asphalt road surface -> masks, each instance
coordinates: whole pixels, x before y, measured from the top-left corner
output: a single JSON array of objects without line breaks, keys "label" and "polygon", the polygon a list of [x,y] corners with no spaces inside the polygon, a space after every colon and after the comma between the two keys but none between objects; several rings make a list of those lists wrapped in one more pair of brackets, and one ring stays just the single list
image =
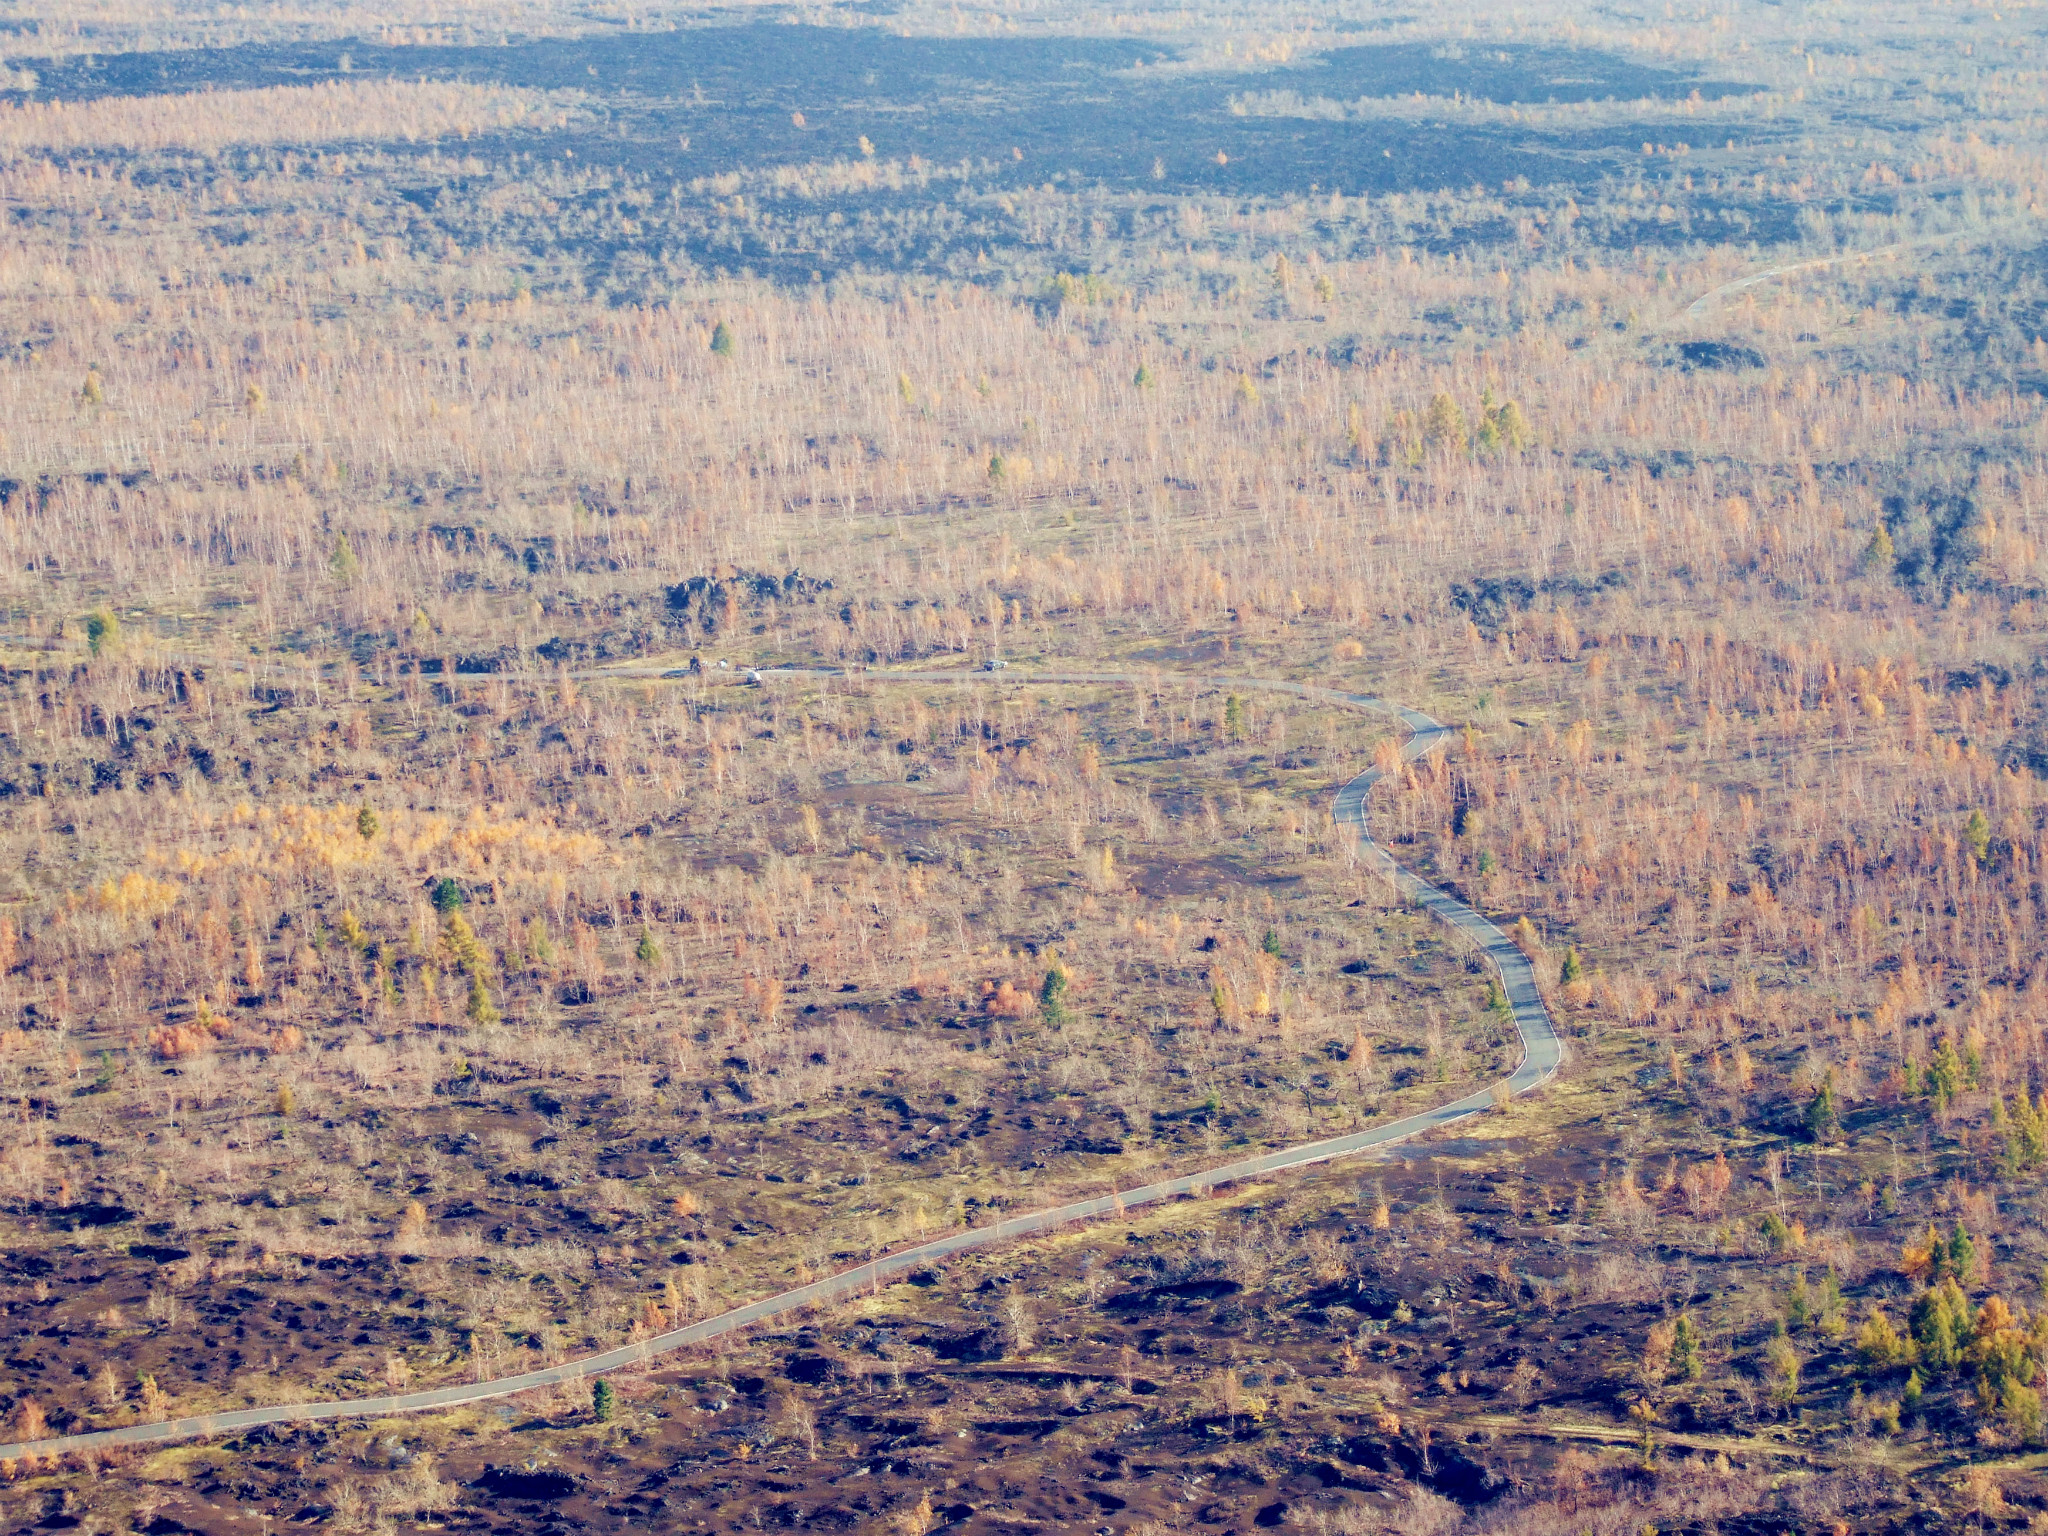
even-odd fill
[{"label": "asphalt road surface", "polygon": [[[491,1380],[375,1397],[269,1406],[145,1423],[0,1447],[0,1460],[56,1456],[89,1448],[157,1443],[231,1433],[271,1424],[377,1417],[450,1408],[587,1378],[697,1344],[802,1309],[843,1299],[957,1254],[1222,1185],[1380,1148],[1482,1113],[1492,1106],[1497,1084],[1451,1102],[1363,1132],[1305,1143],[1129,1190],[1006,1218],[878,1257],[865,1265],[630,1345],[553,1367]],[[1510,1094],[1525,1094],[1550,1080],[1562,1064],[1563,1048],[1542,1001],[1534,970],[1509,937],[1466,904],[1426,883],[1370,840],[1365,805],[1381,772],[1368,769],[1338,790],[1333,815],[1358,834],[1363,856],[1390,878],[1402,893],[1472,939],[1498,971],[1523,1047],[1523,1060],[1504,1081]],[[1237,689],[1285,692],[1322,703],[1345,705],[1392,716],[1411,732],[1401,750],[1408,761],[1424,756],[1448,739],[1449,730],[1423,712],[1371,696],[1278,681],[1210,678],[1196,680]],[[1005,682],[1013,684],[1135,684],[1148,680],[1132,673],[882,672],[861,675],[866,682]],[[764,687],[776,677],[844,677],[837,671],[781,670],[761,673]],[[591,679],[651,676],[655,669],[621,669],[579,675]]]}]

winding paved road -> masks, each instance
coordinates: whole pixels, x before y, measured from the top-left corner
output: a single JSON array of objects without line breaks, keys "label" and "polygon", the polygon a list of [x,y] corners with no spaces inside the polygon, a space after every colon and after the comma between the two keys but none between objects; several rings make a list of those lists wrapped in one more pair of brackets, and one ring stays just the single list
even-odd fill
[{"label": "winding paved road", "polygon": [[[93,1448],[157,1443],[240,1431],[271,1424],[378,1417],[456,1407],[594,1376],[709,1340],[803,1308],[833,1302],[956,1254],[1221,1185],[1380,1148],[1484,1112],[1492,1103],[1494,1086],[1368,1131],[1306,1143],[1128,1190],[1000,1220],[882,1256],[862,1266],[630,1345],[564,1364],[493,1380],[376,1397],[243,1409],[0,1446],[0,1459],[53,1456]],[[1366,829],[1367,797],[1382,773],[1370,769],[1346,783],[1335,796],[1334,817],[1356,831],[1368,861],[1390,877],[1400,891],[1473,940],[1498,970],[1524,1048],[1523,1060],[1504,1082],[1512,1095],[1530,1092],[1555,1076],[1564,1052],[1541,997],[1533,968],[1507,935],[1461,901],[1421,880],[1372,841]],[[1278,681],[1208,678],[1195,680],[1214,686],[1284,692],[1320,703],[1354,707],[1393,716],[1411,732],[1401,752],[1408,761],[1424,756],[1448,739],[1449,730],[1424,713],[1371,696]],[[867,682],[963,682],[1135,684],[1148,679],[1122,673],[864,673]],[[791,669],[763,676],[833,677],[844,673]],[[653,669],[620,669],[587,677],[646,677]]]}]

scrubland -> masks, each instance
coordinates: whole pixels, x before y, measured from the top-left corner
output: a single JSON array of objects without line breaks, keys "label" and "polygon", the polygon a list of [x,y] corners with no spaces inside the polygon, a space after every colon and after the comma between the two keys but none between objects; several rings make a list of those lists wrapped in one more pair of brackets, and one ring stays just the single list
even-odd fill
[{"label": "scrubland", "polygon": [[[1547,142],[1575,180],[1380,190],[1128,189],[825,142],[810,159],[652,171],[632,113],[603,91],[385,78],[0,107],[0,705],[0,1180],[10,1439],[499,1375],[647,1336],[942,1230],[1395,1116],[1498,1078],[1517,1053],[1485,967],[1359,863],[1327,811],[1334,787],[1394,750],[1385,721],[1230,681],[1318,681],[1415,704],[1460,734],[1375,792],[1374,831],[1397,857],[1493,916],[1536,960],[1573,1057],[1563,1080],[1444,1142],[1017,1245],[588,1392],[453,1414],[3,1467],[8,1516],[138,1530],[665,1524],[861,1528],[1845,1530],[2040,1524],[2048,1087],[2041,947],[2044,299],[2030,233],[2042,175],[2026,12],[1956,11],[1942,26],[1879,9],[1858,24],[1922,48],[1845,51],[1837,14],[1739,36],[1711,15],[1570,36],[1566,17],[1478,17],[1474,33],[1607,49],[1744,86],[1732,97],[1578,104],[1336,97],[1256,79],[1228,16],[1185,25],[1231,121],[1462,124]],[[1272,24],[1258,70],[1317,43]],[[1034,682],[1060,668],[1130,673],[1127,686]]]}]

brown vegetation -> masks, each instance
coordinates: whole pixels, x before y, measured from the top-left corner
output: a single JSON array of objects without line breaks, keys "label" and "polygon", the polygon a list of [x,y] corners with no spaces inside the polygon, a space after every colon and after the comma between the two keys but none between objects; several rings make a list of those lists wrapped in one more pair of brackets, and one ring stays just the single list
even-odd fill
[{"label": "brown vegetation", "polygon": [[[58,101],[0,105],[0,151],[12,156],[77,150],[209,153],[234,145],[333,145],[359,141],[467,139],[477,134],[556,125],[563,117],[538,93],[495,87],[432,82],[350,81],[307,86],[149,97],[113,97],[76,103]],[[330,163],[335,169],[345,165],[345,157],[335,156]]]},{"label": "brown vegetation", "polygon": [[[584,102],[491,86],[362,83],[0,108],[0,606],[0,1201],[11,1352],[0,1399],[16,1437],[496,1375],[655,1333],[942,1229],[1355,1125],[1479,1087],[1510,1063],[1513,1037],[1480,961],[1357,864],[1326,811],[1332,786],[1377,761],[1376,828],[1403,861],[1460,890],[1531,954],[1575,1050],[1569,1078],[1433,1154],[1200,1201],[976,1260],[590,1398],[364,1432],[292,1431],[114,1469],[3,1468],[7,1513],[209,1521],[208,1504],[324,1509],[338,1531],[562,1503],[585,1522],[799,1520],[926,1531],[956,1521],[1392,1529],[1905,1528],[1905,1468],[1957,1519],[2018,1524],[2043,1502],[2030,1472],[1971,1466],[2042,1440],[2041,1171],[2048,1163],[2048,975],[2041,956],[2048,710],[2038,670],[2048,540],[2037,281],[1997,221],[2047,197],[2023,70],[1953,51],[1923,65],[1976,81],[1977,139],[1924,115],[1857,146],[1708,147],[1741,112],[1808,126],[1904,67],[1869,50],[1868,76],[1676,17],[1654,46],[1752,81],[1746,107],[1668,99],[1595,195],[1523,186],[1232,199],[997,184],[986,165],[866,154],[674,175],[527,155]],[[1215,681],[1230,676],[1327,680],[1429,709],[1461,732],[1438,758],[1404,767],[1376,719]],[[949,219],[998,251],[778,284],[715,252],[915,250]],[[1246,117],[1439,117],[1441,102],[1239,95]],[[1610,131],[1620,106],[1465,106],[1458,120]],[[1265,61],[1305,43],[1275,26],[1203,38]],[[1117,667],[1131,688],[1033,683],[1031,671]],[[748,668],[823,663],[846,676],[746,682]],[[892,680],[897,662],[974,672],[972,683]],[[332,18],[262,13],[273,36]]]}]

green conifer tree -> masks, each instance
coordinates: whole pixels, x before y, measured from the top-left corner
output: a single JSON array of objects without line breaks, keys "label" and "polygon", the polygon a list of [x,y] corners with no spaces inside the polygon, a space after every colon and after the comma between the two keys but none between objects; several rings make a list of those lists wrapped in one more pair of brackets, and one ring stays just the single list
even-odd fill
[{"label": "green conifer tree", "polygon": [[1681,1313],[1674,1325],[1672,1356],[1674,1367],[1688,1380],[1699,1380],[1704,1372],[1704,1361],[1702,1357],[1702,1339],[1689,1314]]},{"label": "green conifer tree", "polygon": [[1833,1081],[1833,1075],[1830,1071],[1812,1097],[1806,1115],[1806,1129],[1811,1140],[1824,1143],[1835,1139],[1841,1133]]},{"label": "green conifer tree", "polygon": [[1042,982],[1039,1000],[1042,1019],[1049,1025],[1058,1026],[1068,1021],[1069,1015],[1064,1002],[1069,986],[1069,973],[1056,954]]},{"label": "green conifer tree", "polygon": [[1963,839],[1974,860],[1981,865],[1987,862],[1990,854],[1991,834],[1990,823],[1981,809],[1973,809],[1966,822],[1963,834]]},{"label": "green conifer tree", "polygon": [[119,641],[120,627],[118,616],[109,608],[101,607],[87,614],[83,622],[85,636],[90,653],[96,657],[115,648]]}]

